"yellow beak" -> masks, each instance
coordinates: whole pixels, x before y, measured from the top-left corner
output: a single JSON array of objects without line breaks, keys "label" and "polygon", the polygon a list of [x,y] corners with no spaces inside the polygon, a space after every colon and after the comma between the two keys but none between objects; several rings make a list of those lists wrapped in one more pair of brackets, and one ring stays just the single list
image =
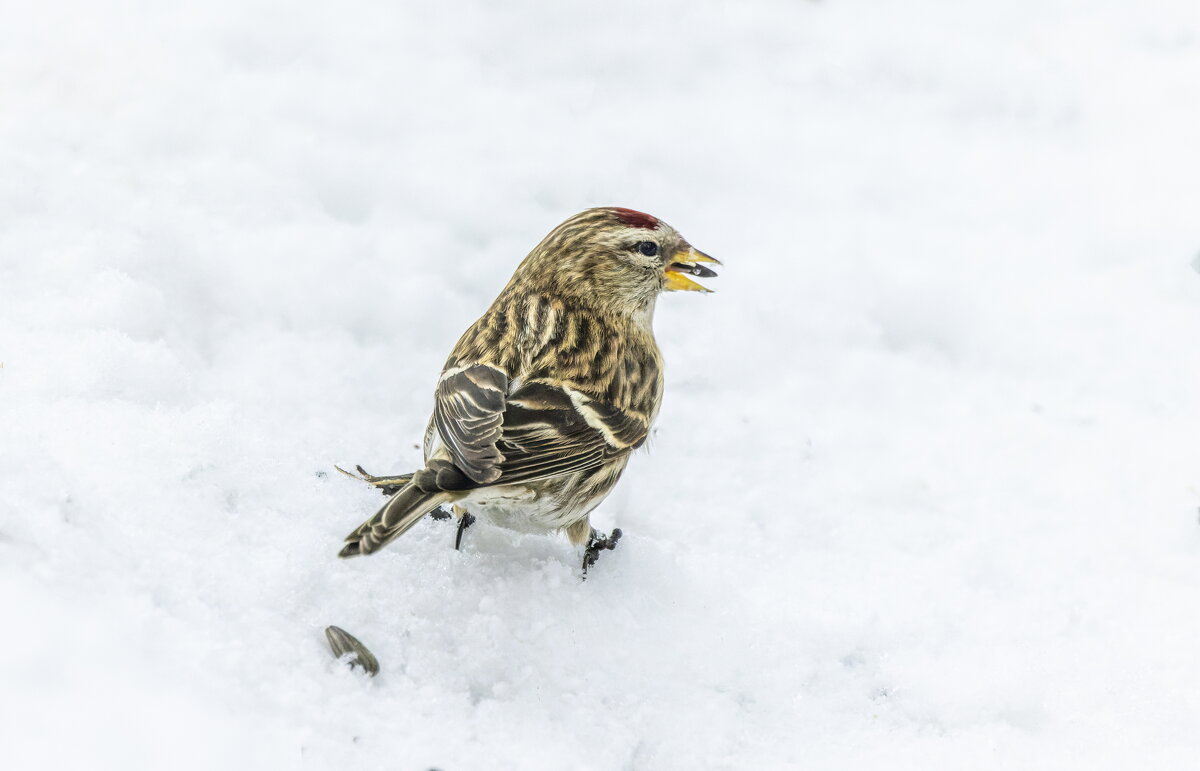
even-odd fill
[{"label": "yellow beak", "polygon": [[665,281],[664,288],[668,291],[693,291],[712,292],[710,290],[690,278],[689,275],[703,277],[716,277],[716,273],[700,263],[721,264],[718,260],[707,255],[687,245],[671,257],[664,270]]}]

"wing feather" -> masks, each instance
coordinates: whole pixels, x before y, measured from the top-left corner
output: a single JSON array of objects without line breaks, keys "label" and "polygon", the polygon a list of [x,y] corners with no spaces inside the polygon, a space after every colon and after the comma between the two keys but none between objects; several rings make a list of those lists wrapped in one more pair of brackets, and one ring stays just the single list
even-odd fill
[{"label": "wing feather", "polygon": [[496,445],[501,436],[508,380],[507,374],[495,367],[480,364],[447,372],[438,384],[435,395],[434,422],[456,465],[473,481],[479,484],[490,484],[502,475],[500,463],[505,459]]},{"label": "wing feather", "polygon": [[566,387],[536,380],[516,385],[497,367],[483,364],[449,370],[437,387],[434,423],[456,466],[478,486],[521,483],[593,469],[643,444],[649,429],[649,417],[633,411],[624,410]]},{"label": "wing feather", "polygon": [[502,483],[523,482],[595,468],[616,457],[628,453],[648,433],[648,421],[611,405],[593,400],[576,391],[563,387],[534,381],[524,385],[509,397],[500,446],[504,455]]}]

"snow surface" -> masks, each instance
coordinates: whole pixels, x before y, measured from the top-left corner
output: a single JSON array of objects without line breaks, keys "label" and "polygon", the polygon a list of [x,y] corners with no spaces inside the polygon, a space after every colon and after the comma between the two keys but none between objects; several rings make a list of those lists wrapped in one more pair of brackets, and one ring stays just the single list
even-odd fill
[{"label": "snow surface", "polygon": [[[1200,399],[1200,275],[1200,5],[1180,2],[724,2],[220,3],[8,3],[0,31],[0,601],[0,745],[5,768],[658,769],[727,768],[1194,768],[1200,748]],[[372,559],[338,561],[341,538],[380,504],[376,493],[331,471],[335,462],[394,472],[413,468],[437,372],[455,338],[490,302],[520,258],[555,224],[583,207],[624,204],[661,216],[726,264],[711,296],[668,295],[655,325],[669,363],[666,400],[654,440],[596,519],[627,534],[584,584],[568,541],[476,526],[456,554],[450,526],[430,520]],[[374,681],[331,659],[321,630],[331,623],[360,636],[383,664]]]}]

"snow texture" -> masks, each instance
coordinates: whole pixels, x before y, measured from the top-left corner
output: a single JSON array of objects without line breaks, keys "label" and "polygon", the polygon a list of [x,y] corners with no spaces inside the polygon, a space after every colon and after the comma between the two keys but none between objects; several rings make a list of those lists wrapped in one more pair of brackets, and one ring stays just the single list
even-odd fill
[{"label": "snow texture", "polygon": [[[394,3],[129,2],[10,3],[0,30],[0,598],[8,628],[0,643],[0,741],[6,769],[198,769],[1193,768],[1200,749],[1200,400],[1200,216],[1200,11],[1195,1],[827,2]],[[451,525],[428,519],[376,557],[339,562],[340,539],[381,503],[377,493],[331,471],[336,462],[383,473],[413,469],[437,373],[449,348],[548,229],[582,208],[610,203],[654,213],[726,263],[712,295],[667,295],[655,323],[668,363],[666,400],[653,440],[595,519],[626,534],[581,583],[578,552],[563,539],[476,525],[455,553]],[[375,680],[332,659],[322,630],[332,623],[361,638],[382,663]]]}]

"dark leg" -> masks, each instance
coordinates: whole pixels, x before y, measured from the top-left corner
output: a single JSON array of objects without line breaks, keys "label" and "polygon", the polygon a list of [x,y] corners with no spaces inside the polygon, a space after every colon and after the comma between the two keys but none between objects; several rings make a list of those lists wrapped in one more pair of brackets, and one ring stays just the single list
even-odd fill
[{"label": "dark leg", "polygon": [[468,528],[475,522],[476,518],[469,513],[463,512],[458,522],[458,526],[455,541],[455,550],[459,550],[464,531]]},{"label": "dark leg", "polygon": [[584,554],[583,563],[583,572],[585,580],[589,567],[595,564],[599,557],[601,551],[614,549],[623,534],[620,528],[614,528],[610,536],[602,537],[593,529],[590,535],[589,541]]},{"label": "dark leg", "polygon": [[429,516],[434,519],[440,521],[444,521],[449,519],[453,516],[458,516],[458,520],[454,546],[456,550],[460,549],[464,531],[470,527],[476,520],[474,516],[464,511],[461,511],[456,505],[454,515],[440,507],[432,511]]}]

